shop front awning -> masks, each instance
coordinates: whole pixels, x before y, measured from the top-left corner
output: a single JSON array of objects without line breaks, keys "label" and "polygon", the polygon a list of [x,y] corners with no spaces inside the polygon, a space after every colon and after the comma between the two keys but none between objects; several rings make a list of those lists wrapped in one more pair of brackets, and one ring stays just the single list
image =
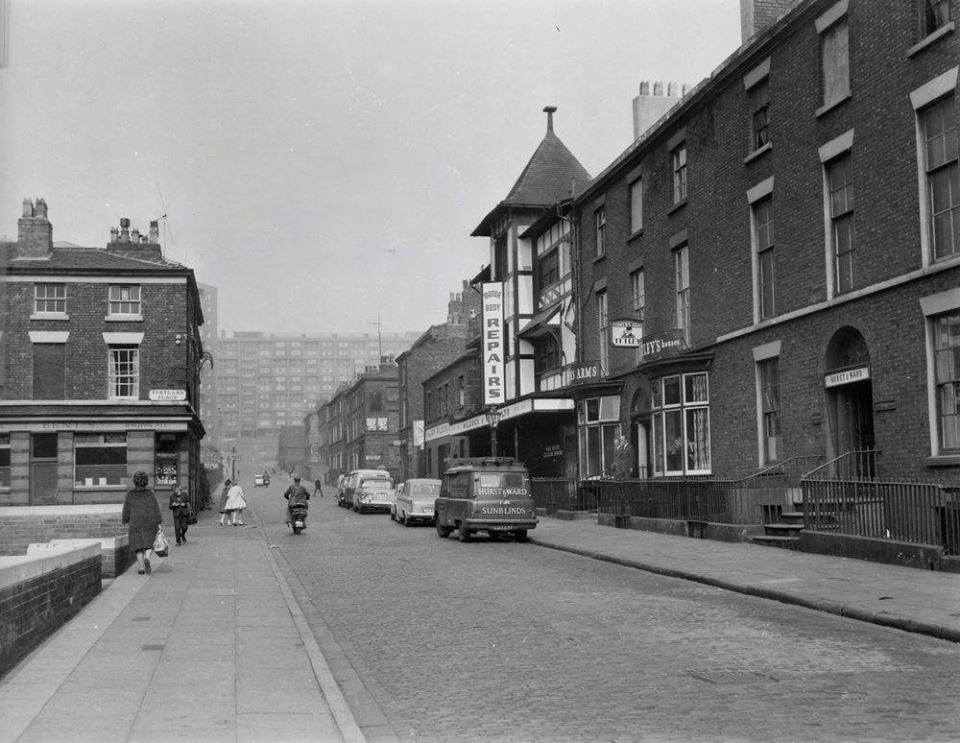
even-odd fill
[{"label": "shop front awning", "polygon": [[547,335],[554,334],[560,330],[560,317],[561,305],[558,304],[541,312],[534,316],[518,333],[518,337],[525,338],[530,338],[541,337]]},{"label": "shop front awning", "polygon": [[[498,425],[502,425],[506,421],[530,414],[543,413],[559,413],[570,412],[574,410],[574,400],[567,398],[542,397],[522,399],[499,407],[500,416]],[[464,420],[455,422],[445,422],[426,429],[424,433],[424,441],[428,442],[450,436],[464,435],[472,431],[490,427],[485,412]]]}]

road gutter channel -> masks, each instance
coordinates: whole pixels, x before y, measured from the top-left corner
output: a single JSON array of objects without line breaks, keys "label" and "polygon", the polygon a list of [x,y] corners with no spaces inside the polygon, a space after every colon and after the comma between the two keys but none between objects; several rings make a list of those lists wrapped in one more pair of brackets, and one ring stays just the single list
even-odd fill
[{"label": "road gutter channel", "polygon": [[[325,698],[341,735],[345,743],[366,743],[366,739],[353,714],[322,653],[315,637],[270,547],[264,537],[264,549],[271,567],[274,573],[288,609],[303,643],[321,691]],[[257,514],[262,536],[264,524]]]},{"label": "road gutter channel", "polygon": [[691,581],[734,592],[780,602],[904,631],[924,635],[951,642],[960,643],[960,630],[941,626],[912,619],[879,613],[822,599],[809,599],[772,589],[735,583],[695,573],[643,563],[590,550],[552,543],[531,536],[530,542],[542,547],[640,570],[668,577]]}]

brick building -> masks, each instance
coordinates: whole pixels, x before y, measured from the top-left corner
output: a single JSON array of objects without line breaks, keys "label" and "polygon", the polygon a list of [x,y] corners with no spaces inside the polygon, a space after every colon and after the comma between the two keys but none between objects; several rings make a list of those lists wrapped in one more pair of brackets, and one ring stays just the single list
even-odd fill
[{"label": "brick building", "polygon": [[472,348],[464,351],[449,364],[423,380],[424,416],[424,476],[438,478],[446,469],[451,458],[476,456],[490,453],[489,434],[484,435],[486,425],[480,369],[480,348]]},{"label": "brick building", "polygon": [[451,294],[448,304],[448,314],[446,323],[433,326],[426,331],[406,350],[397,356],[399,380],[399,395],[401,479],[424,476],[425,468],[424,449],[424,407],[423,382],[426,377],[443,368],[464,351],[470,323],[477,322],[480,300],[479,293],[465,280],[461,292]]},{"label": "brick building", "polygon": [[162,257],[156,221],[143,236],[123,218],[104,249],[54,246],[46,202],[25,200],[16,242],[0,244],[0,348],[4,372],[0,393],[0,505],[88,504],[122,502],[134,471],[145,470],[161,496],[177,480],[197,494],[199,467],[199,442],[205,433],[199,417],[199,370],[205,358],[199,331],[203,318],[193,270]]},{"label": "brick building", "polygon": [[638,453],[638,476],[744,475],[795,459],[815,464],[865,450],[857,465],[888,475],[933,478],[955,477],[960,465],[960,198],[958,167],[958,3],[837,0],[803,0],[796,2],[744,2],[745,44],[576,196],[572,211],[581,270],[577,272],[580,359],[602,359],[602,380],[576,393],[581,433],[591,426],[601,427],[601,447],[580,461],[581,475],[605,470],[606,435],[628,430]]},{"label": "brick building", "polygon": [[394,363],[383,363],[376,367],[370,367],[351,384],[342,386],[329,401],[318,408],[318,418],[321,466],[325,466],[329,477],[335,480],[339,475],[358,468],[387,469],[395,479],[400,476],[399,405],[398,369]]}]

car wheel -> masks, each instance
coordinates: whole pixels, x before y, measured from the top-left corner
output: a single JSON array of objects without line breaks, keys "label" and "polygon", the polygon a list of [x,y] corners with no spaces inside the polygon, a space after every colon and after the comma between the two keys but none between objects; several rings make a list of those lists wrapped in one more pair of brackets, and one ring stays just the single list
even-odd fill
[{"label": "car wheel", "polygon": [[400,523],[407,527],[411,527],[411,521],[409,517],[404,513],[402,513]]},{"label": "car wheel", "polygon": [[459,537],[459,541],[464,542],[471,542],[473,535],[473,531],[461,525],[458,530]]},{"label": "car wheel", "polygon": [[529,540],[527,530],[523,529],[514,531],[516,532],[514,534],[517,542],[526,542]]},{"label": "car wheel", "polygon": [[442,538],[446,538],[452,533],[452,528],[448,526],[444,525],[443,526],[438,520],[435,524],[436,531],[438,535]]},{"label": "car wheel", "polygon": [[353,506],[353,511],[357,513],[360,513],[360,508],[356,505]]}]

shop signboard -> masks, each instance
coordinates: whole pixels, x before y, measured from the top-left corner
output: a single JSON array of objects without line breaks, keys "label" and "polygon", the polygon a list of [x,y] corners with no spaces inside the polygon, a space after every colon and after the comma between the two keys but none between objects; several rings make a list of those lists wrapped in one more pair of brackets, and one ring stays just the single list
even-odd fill
[{"label": "shop signboard", "polygon": [[639,345],[642,362],[677,356],[687,349],[684,329],[673,329],[645,336]]},{"label": "shop signboard", "polygon": [[590,362],[583,362],[572,364],[567,368],[565,384],[582,384],[588,382],[594,381],[600,378],[600,365],[599,361],[594,361]]},{"label": "shop signboard", "polygon": [[504,402],[504,364],[505,352],[503,335],[504,315],[503,292],[503,282],[483,282],[481,286],[482,318],[482,349],[484,405],[495,405]]},{"label": "shop signboard", "polygon": [[635,348],[640,346],[642,341],[641,335],[642,329],[642,323],[635,319],[621,319],[611,321],[611,342],[614,347],[631,347]]},{"label": "shop signboard", "polygon": [[825,387],[829,388],[867,380],[870,378],[869,367],[865,366],[831,373],[825,376]]}]

